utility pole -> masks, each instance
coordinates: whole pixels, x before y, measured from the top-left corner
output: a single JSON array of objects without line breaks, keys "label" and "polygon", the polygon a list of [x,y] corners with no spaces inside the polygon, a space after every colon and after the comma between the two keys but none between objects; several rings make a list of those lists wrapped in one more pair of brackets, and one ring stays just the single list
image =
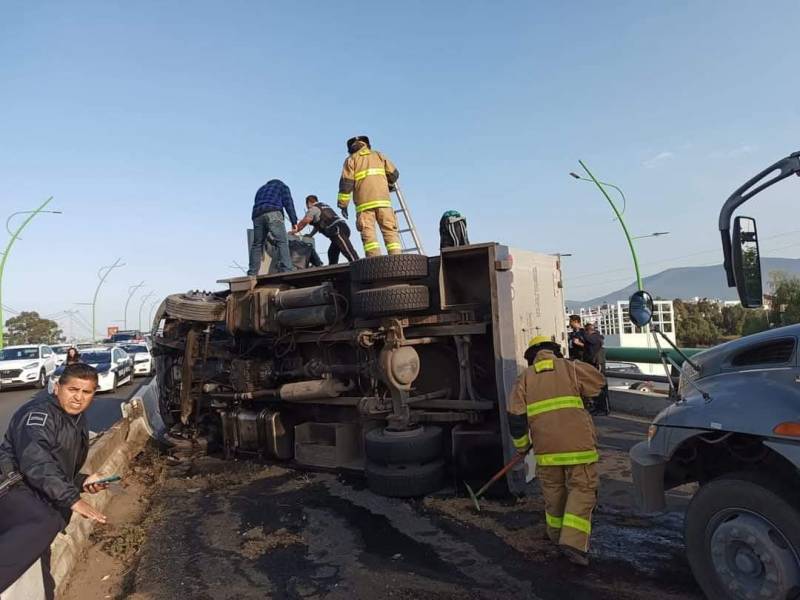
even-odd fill
[{"label": "utility pole", "polygon": [[127,322],[127,312],[130,300],[135,293],[139,289],[143,286],[145,282],[141,281],[140,283],[129,287],[128,291],[128,295],[127,299],[125,303],[124,312],[123,329],[126,330],[128,329]]},{"label": "utility pole", "polygon": [[76,339],[74,335],[75,323],[75,315],[78,314],[78,311],[73,309],[68,309],[63,312],[68,317],[69,321],[68,338],[71,343]]},{"label": "utility pole", "polygon": [[138,332],[139,330],[141,333],[142,310],[146,301],[156,292],[152,289],[149,293],[142,297],[139,310],[139,323]]},{"label": "utility pole", "polygon": [[102,267],[98,270],[97,274],[99,281],[94,294],[93,300],[91,304],[92,310],[92,340],[96,341],[96,305],[99,292],[108,275],[116,268],[125,266],[125,264],[119,262],[123,259],[119,258],[111,265]]},{"label": "utility pole", "polygon": [[[4,348],[4,330],[5,326],[2,301],[2,285],[4,269],[11,249],[14,244],[23,230],[33,219],[38,214],[42,213],[61,214],[61,211],[45,211],[44,208],[52,201],[53,197],[51,196],[37,208],[32,211],[19,211],[11,214],[6,221],[6,229],[11,236],[0,258],[0,349]],[[11,231],[9,225],[12,218],[21,214],[28,214],[16,230]]]}]

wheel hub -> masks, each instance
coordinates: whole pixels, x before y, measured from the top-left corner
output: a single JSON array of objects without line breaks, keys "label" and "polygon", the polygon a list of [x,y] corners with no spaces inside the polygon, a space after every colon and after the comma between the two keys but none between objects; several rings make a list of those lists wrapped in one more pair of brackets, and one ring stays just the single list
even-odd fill
[{"label": "wheel hub", "polygon": [[785,598],[794,587],[800,585],[800,565],[793,549],[781,532],[761,515],[742,510],[731,510],[718,520],[710,539],[710,546],[713,565],[720,582],[731,598],[746,600],[761,598]]}]

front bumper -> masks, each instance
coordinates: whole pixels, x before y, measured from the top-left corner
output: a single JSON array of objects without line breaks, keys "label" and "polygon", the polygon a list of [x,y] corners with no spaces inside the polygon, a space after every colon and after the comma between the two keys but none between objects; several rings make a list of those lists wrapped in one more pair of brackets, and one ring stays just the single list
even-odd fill
[{"label": "front bumper", "polygon": [[109,391],[113,389],[114,380],[115,374],[111,372],[105,373],[98,373],[98,386],[97,391],[102,392]]},{"label": "front bumper", "polygon": [[17,387],[34,385],[38,382],[39,374],[39,369],[31,369],[33,370],[24,371],[17,376],[10,378],[0,378],[0,384],[3,388],[10,387]]},{"label": "front bumper", "polygon": [[152,361],[144,361],[146,362],[135,363],[134,368],[134,373],[137,375],[150,375],[152,368]]},{"label": "front bumper", "polygon": [[632,476],[637,507],[644,512],[662,512],[666,506],[664,484],[665,469],[667,462],[663,457],[651,453],[648,441],[643,441],[632,447],[629,454],[632,471]]}]

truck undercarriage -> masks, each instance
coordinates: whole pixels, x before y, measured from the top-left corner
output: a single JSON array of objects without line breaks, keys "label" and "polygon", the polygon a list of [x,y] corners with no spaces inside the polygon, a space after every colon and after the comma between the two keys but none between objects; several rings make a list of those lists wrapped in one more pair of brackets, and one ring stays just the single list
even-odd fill
[{"label": "truck undercarriage", "polygon": [[[444,251],[442,257],[403,255],[374,257],[353,263],[270,276],[227,280],[230,290],[214,294],[197,292],[167,297],[159,312],[156,342],[162,414],[174,438],[218,445],[225,455],[294,461],[308,466],[365,470],[371,490],[391,496],[419,496],[442,486],[446,472],[463,479],[501,464],[503,457],[506,394],[517,372],[516,346],[527,331],[516,334],[503,324],[513,322],[513,262],[506,248],[489,243]],[[560,277],[541,277],[533,266],[534,280],[559,282],[547,293],[560,292]],[[552,270],[554,258],[531,254]],[[528,302],[542,313],[541,297]]]}]

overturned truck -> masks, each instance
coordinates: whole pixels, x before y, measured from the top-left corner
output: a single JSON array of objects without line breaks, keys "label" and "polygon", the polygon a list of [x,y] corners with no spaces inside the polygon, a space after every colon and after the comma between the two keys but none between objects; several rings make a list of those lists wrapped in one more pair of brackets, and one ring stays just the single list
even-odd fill
[{"label": "overturned truck", "polygon": [[[171,295],[162,304],[154,324],[160,406],[172,443],[221,450],[227,456],[286,461],[302,466],[363,471],[372,492],[399,497],[424,495],[451,482],[480,477],[499,466],[512,452],[506,419],[506,400],[518,374],[527,340],[536,335],[552,335],[565,344],[564,306],[559,257],[509,249],[501,245],[489,243],[445,249],[438,258],[409,254],[365,258],[352,263],[270,275],[222,280],[229,288],[217,293],[195,292]],[[523,472],[514,472],[507,481],[512,492],[521,492],[525,485]]]}]

